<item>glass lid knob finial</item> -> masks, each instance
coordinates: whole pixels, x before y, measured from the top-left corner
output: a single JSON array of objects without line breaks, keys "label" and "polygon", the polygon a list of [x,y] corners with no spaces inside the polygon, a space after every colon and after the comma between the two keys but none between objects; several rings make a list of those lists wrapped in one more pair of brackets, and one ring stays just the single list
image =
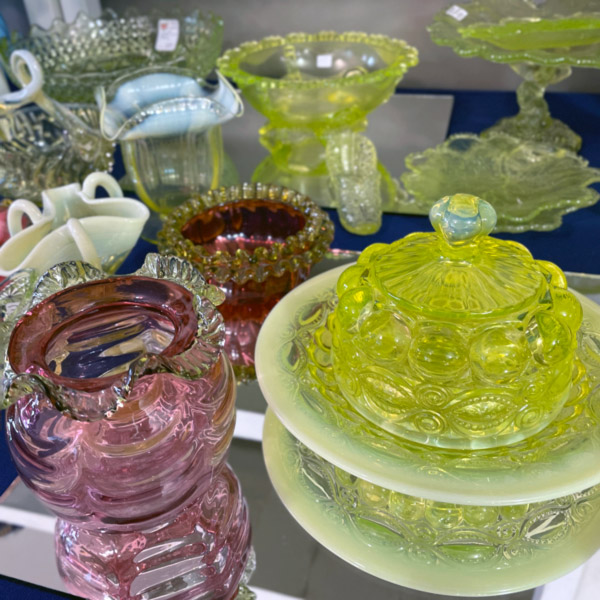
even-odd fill
[{"label": "glass lid knob finial", "polygon": [[433,205],[429,214],[430,222],[434,228],[444,239],[451,246],[468,244],[483,236],[489,235],[496,225],[496,213],[491,204],[475,196],[467,194],[456,194],[452,196],[446,196]]}]

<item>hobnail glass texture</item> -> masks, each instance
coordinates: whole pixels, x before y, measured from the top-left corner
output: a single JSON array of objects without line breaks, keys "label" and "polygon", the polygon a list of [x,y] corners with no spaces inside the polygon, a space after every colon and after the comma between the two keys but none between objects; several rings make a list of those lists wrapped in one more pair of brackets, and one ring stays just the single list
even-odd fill
[{"label": "hobnail glass texture", "polygon": [[[490,204],[473,196],[459,194],[443,199],[431,208],[430,219],[437,233],[415,233],[390,245],[376,243],[363,251],[356,265],[343,273],[336,286],[339,300],[332,323],[333,337],[333,365],[338,384],[349,402],[360,412],[390,432],[426,444],[460,448],[494,447],[518,441],[542,429],[559,413],[568,395],[571,384],[577,331],[583,318],[580,303],[568,290],[564,274],[554,264],[534,260],[524,246],[488,237],[495,224],[495,213]],[[444,398],[433,399],[421,390],[434,384],[444,390]]]},{"label": "hobnail glass texture", "polygon": [[466,12],[457,18],[446,8],[436,14],[434,22],[429,28],[432,39],[436,44],[450,46],[459,55],[465,57],[477,56],[494,62],[508,63],[525,79],[517,93],[520,111],[517,116],[502,120],[489,131],[506,133],[527,140],[546,143],[576,151],[581,147],[581,138],[562,122],[551,117],[547,104],[543,98],[546,87],[569,76],[572,66],[600,68],[600,12],[596,0],[548,0],[541,2],[526,0],[474,0],[459,5]]},{"label": "hobnail glass texture", "polygon": [[[389,99],[405,72],[418,62],[417,51],[404,42],[384,36],[353,32],[342,33],[322,32],[316,34],[294,33],[284,37],[272,36],[259,41],[248,42],[226,52],[217,62],[221,71],[236,82],[249,102],[269,120],[259,131],[261,144],[272,154],[256,168],[252,181],[271,181],[306,194],[322,205],[333,205],[325,153],[330,136],[343,132],[361,132],[365,130],[367,114]],[[380,192],[386,199],[394,194],[393,184],[386,170],[379,163],[378,168],[382,176]]]},{"label": "hobnail glass texture", "polygon": [[219,599],[234,598],[248,558],[250,537],[247,511],[237,481],[224,462],[234,428],[235,382],[232,370],[222,351],[224,336],[221,317],[214,305],[223,299],[222,293],[208,284],[192,266],[177,258],[149,255],[143,267],[134,274],[107,278],[104,273],[83,263],[62,263],[36,280],[23,271],[3,286],[0,297],[4,317],[2,343],[5,356],[3,386],[9,447],[21,478],[57,516],[56,545],[61,570],[71,590],[93,599],[139,600],[175,589],[180,600],[211,592]]},{"label": "hobnail glass texture", "polygon": [[111,171],[113,164],[114,144],[102,138],[99,132],[99,111],[92,105],[68,105],[67,107],[83,125],[77,132],[77,139],[73,138],[63,127],[41,109],[34,106],[19,109],[0,115],[0,194],[9,198],[26,198],[40,201],[40,193],[44,190],[83,180],[89,174],[96,171]]},{"label": "hobnail glass texture", "polygon": [[[223,22],[218,16],[196,10],[189,14],[172,7],[165,7],[146,15],[129,9],[120,15],[111,10],[105,10],[99,18],[93,18],[82,11],[71,24],[58,19],[47,30],[34,25],[27,38],[14,33],[10,39],[0,40],[0,57],[9,75],[13,76],[9,66],[9,57],[13,50],[28,49],[38,59],[46,76],[45,92],[51,97],[61,102],[94,102],[94,90],[99,86],[107,86],[116,79],[145,67],[156,65],[164,67],[184,67],[193,70],[197,76],[205,76],[212,70],[221,50],[223,34]],[[177,19],[179,23],[179,39],[174,51],[160,51],[155,48],[159,19]]]},{"label": "hobnail glass texture", "polygon": [[596,551],[600,526],[600,486],[545,501],[501,506],[473,505],[439,502],[387,489],[355,476],[325,460],[302,444],[283,428],[270,410],[266,418],[263,447],[268,471],[275,488],[283,502],[303,527],[330,550],[360,568],[394,583],[434,593],[450,594],[462,597],[505,593],[540,585],[573,569]]},{"label": "hobnail glass texture", "polygon": [[258,332],[263,321],[280,298],[308,277],[312,265],[319,261],[327,251],[333,238],[333,225],[326,213],[301,194],[275,185],[245,184],[215,190],[185,203],[164,218],[164,226],[158,236],[158,246],[161,253],[174,254],[188,260],[197,266],[211,284],[219,287],[225,294],[226,300],[219,308],[224,317],[226,330],[225,349],[239,377],[244,378],[254,376],[254,349]]},{"label": "hobnail glass texture", "polygon": [[443,143],[433,148],[406,156],[405,163],[407,169],[400,178],[406,190],[414,199],[419,211],[426,214],[434,203],[445,194],[467,193],[486,198],[493,205],[497,215],[496,231],[520,232],[529,230],[548,231],[560,227],[563,214],[595,204],[600,196],[590,185],[600,180],[600,169],[589,167],[588,161],[570,152],[545,145],[531,143],[503,134],[484,137],[467,133],[452,135]]}]

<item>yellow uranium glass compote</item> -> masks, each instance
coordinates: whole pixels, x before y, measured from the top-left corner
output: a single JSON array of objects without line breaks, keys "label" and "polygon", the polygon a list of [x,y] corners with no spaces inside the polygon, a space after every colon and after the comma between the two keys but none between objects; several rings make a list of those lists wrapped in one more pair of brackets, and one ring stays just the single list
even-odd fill
[{"label": "yellow uranium glass compote", "polygon": [[458,194],[441,200],[431,208],[430,217],[435,233],[414,233],[392,244],[373,244],[362,253],[356,265],[346,270],[337,282],[338,303],[331,323],[333,368],[340,390],[356,410],[383,429],[416,442],[448,448],[487,448],[514,443],[538,432],[559,414],[570,392],[578,330],[583,316],[579,302],[568,290],[565,275],[552,263],[534,260],[528,250],[520,244],[489,237],[497,218],[491,205],[471,195]]},{"label": "yellow uranium glass compote", "polygon": [[432,40],[437,44],[451,47],[459,55],[465,57],[479,57],[495,62],[508,64],[524,79],[516,92],[520,110],[517,115],[502,120],[482,135],[500,132],[533,142],[540,142],[577,152],[581,146],[581,138],[564,123],[551,117],[544,95],[547,86],[561,81],[569,76],[573,67],[600,68],[600,4],[595,0],[474,0],[453,5],[439,12],[429,30]]},{"label": "yellow uranium glass compote", "polygon": [[[335,157],[337,147],[343,155],[351,155],[357,142],[352,136],[339,135],[347,132],[357,134],[366,130],[366,115],[390,98],[407,69],[417,64],[417,51],[402,41],[383,36],[354,32],[346,33],[323,32],[315,34],[296,33],[283,37],[269,37],[257,42],[249,42],[228,51],[217,61],[221,72],[235,81],[250,104],[269,120],[260,130],[260,141],[271,153],[254,171],[253,181],[270,181],[302,192],[321,205],[336,206],[336,181],[331,179],[328,166],[340,162],[326,156]],[[377,168],[381,177],[381,194],[384,201],[394,197],[395,189],[389,174],[379,162]],[[346,165],[342,177],[354,177],[360,170]],[[362,190],[370,187],[359,181]]]}]

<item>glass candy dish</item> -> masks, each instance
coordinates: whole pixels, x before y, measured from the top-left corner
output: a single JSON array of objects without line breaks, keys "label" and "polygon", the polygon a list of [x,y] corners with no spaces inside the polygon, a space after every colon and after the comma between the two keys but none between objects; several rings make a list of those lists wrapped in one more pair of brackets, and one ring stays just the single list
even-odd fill
[{"label": "glass candy dish", "polygon": [[211,283],[217,286],[225,293],[226,299],[220,308],[225,320],[226,334],[225,348],[238,376],[243,379],[254,375],[254,348],[260,326],[273,306],[289,291],[308,277],[312,265],[319,261],[327,251],[333,238],[333,225],[327,215],[305,196],[282,187],[257,183],[218,189],[188,201],[164,218],[164,225],[158,236],[160,253],[174,254],[193,262]]},{"label": "glass candy dish", "polygon": [[546,0],[539,2],[528,0],[474,0],[439,11],[429,29],[433,42],[450,47],[459,55],[465,57],[480,57],[497,63],[508,63],[524,80],[517,90],[517,95],[520,111],[516,116],[504,119],[482,135],[500,131],[525,140],[541,142],[575,151],[581,147],[581,138],[565,124],[551,117],[544,95],[546,87],[569,76],[573,67],[600,68],[600,8],[595,0]]},{"label": "glass candy dish", "polygon": [[[485,201],[464,193],[442,199],[431,208],[430,219],[436,233],[416,233],[390,244],[374,244],[362,252],[356,265],[346,270],[337,282],[338,304],[331,321],[333,369],[341,391],[358,412],[390,432],[423,444],[459,448],[486,448],[514,443],[539,431],[557,416],[568,396],[572,380],[576,342],[582,311],[578,300],[568,291],[565,276],[554,264],[535,260],[523,245],[489,237],[497,219],[493,207]],[[422,390],[433,386],[443,389],[445,394],[432,397]]]},{"label": "glass candy dish", "polygon": [[[142,14],[130,9],[119,15],[111,10],[105,10],[99,18],[92,18],[82,11],[71,24],[58,19],[47,30],[34,25],[27,38],[16,34],[0,40],[0,57],[10,76],[14,76],[8,64],[9,55],[16,49],[26,49],[36,56],[47,76],[46,93],[57,101],[68,103],[80,102],[93,104],[95,87],[108,85],[117,78],[152,65],[189,68],[198,76],[205,76],[211,71],[221,51],[223,32],[223,21],[211,13],[204,14],[197,10],[188,14],[171,7],[163,7],[155,14]],[[173,19],[177,22],[178,35],[173,49],[156,47],[157,35],[161,26],[160,19]]]},{"label": "glass candy dish", "polygon": [[589,558],[599,546],[600,524],[600,485],[550,500],[502,506],[460,504],[435,501],[387,489],[352,475],[317,455],[292,436],[269,409],[266,418],[263,439],[263,450],[269,476],[280,498],[299,523],[322,544],[337,555],[369,573],[397,584],[429,592],[464,597],[513,592],[543,584],[568,572]]},{"label": "glass candy dish", "polygon": [[207,595],[222,600],[235,598],[239,582],[245,583],[247,562],[252,563],[248,512],[236,478],[224,462],[235,424],[235,382],[230,364],[222,351],[224,336],[222,318],[215,307],[224,297],[220,291],[209,285],[191,265],[177,258],[148,255],[143,267],[134,274],[111,277],[85,263],[73,262],[57,265],[38,279],[28,270],[18,272],[0,289],[0,309],[2,316],[3,395],[9,449],[21,478],[58,517],[55,540],[59,569],[70,591],[94,600],[108,597],[129,600],[163,595],[166,589],[173,600]]},{"label": "glass candy dish", "polygon": [[[345,156],[352,156],[353,136],[339,136],[345,132],[357,133],[365,131],[367,115],[390,97],[406,71],[418,63],[417,51],[402,41],[383,36],[354,32],[343,33],[321,32],[316,34],[296,33],[283,37],[274,36],[243,44],[226,52],[217,62],[221,71],[236,82],[251,105],[269,120],[259,133],[261,142],[271,153],[255,170],[252,181],[270,181],[302,192],[322,206],[335,206],[340,197],[338,175],[331,181],[326,159],[326,150],[333,156],[337,145]],[[395,198],[394,183],[383,165],[377,163],[382,185],[364,187],[375,194],[375,203]],[[352,165],[344,165],[342,175],[354,174],[356,170]]]},{"label": "glass candy dish", "polygon": [[466,133],[454,135],[438,146],[406,157],[405,162],[407,169],[400,178],[405,189],[415,199],[415,209],[425,215],[442,194],[466,193],[486,197],[493,205],[497,214],[496,231],[520,232],[529,230],[548,231],[560,227],[564,214],[595,204],[600,196],[590,185],[600,180],[600,170],[589,166],[586,160],[566,150],[542,144],[529,142],[499,133],[485,137]]}]

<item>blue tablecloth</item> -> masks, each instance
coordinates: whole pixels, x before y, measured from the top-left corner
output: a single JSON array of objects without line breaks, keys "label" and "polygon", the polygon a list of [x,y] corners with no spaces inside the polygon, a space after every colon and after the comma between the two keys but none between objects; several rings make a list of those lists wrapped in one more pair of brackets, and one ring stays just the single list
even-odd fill
[{"label": "blue tablecloth", "polygon": [[[565,215],[563,226],[552,232],[530,232],[519,234],[502,234],[497,237],[516,240],[526,245],[536,258],[542,258],[556,263],[565,270],[600,274],[600,204]],[[584,139],[581,153],[594,167],[600,167],[600,94],[565,94],[549,93],[547,97],[552,115],[566,123]],[[471,132],[479,133],[503,117],[517,112],[515,93],[462,91],[454,93],[455,103],[448,133]],[[333,247],[360,250],[373,242],[391,242],[411,232],[430,229],[427,218],[418,216],[386,215],[381,229],[376,235],[364,237],[347,233],[339,224],[335,211],[329,211],[337,227]],[[66,596],[0,577],[0,598],[10,600],[47,600],[65,598]],[[9,457],[4,436],[0,434],[0,495],[17,475]],[[153,250],[153,246],[145,242],[140,242],[120,270],[127,273],[139,267],[146,253]],[[117,177],[123,174],[123,164],[118,159],[115,172]],[[401,93],[423,91],[419,90],[402,90]]]}]

